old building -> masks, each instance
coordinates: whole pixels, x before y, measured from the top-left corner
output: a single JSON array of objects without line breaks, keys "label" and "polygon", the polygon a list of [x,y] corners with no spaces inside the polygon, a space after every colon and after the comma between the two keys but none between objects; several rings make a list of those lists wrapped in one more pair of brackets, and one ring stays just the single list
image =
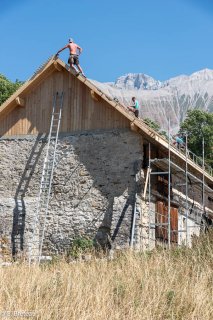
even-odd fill
[{"label": "old building", "polygon": [[[42,254],[55,254],[67,250],[74,238],[87,236],[96,240],[100,245],[115,248],[124,248],[131,245],[139,249],[152,248],[157,244],[191,244],[193,234],[199,235],[200,229],[212,224],[213,212],[213,178],[211,170],[204,170],[203,164],[188,151],[181,152],[162,137],[129,112],[118,102],[105,95],[91,82],[81,75],[75,76],[61,60],[50,59],[42,68],[0,107],[0,219],[0,236],[7,240],[13,254],[22,251],[27,253],[34,242],[38,247],[42,237]],[[48,150],[48,141],[53,104],[63,105],[60,129],[56,147],[53,176],[49,197],[48,210],[43,213],[41,209],[42,175],[44,171],[44,160]],[[44,198],[48,198],[48,191]]]}]

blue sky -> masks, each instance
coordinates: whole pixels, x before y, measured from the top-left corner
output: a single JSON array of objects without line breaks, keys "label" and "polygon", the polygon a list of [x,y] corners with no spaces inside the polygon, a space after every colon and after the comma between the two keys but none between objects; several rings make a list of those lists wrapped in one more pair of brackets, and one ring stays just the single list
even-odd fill
[{"label": "blue sky", "polygon": [[[136,73],[145,73],[159,80],[164,80],[182,74],[190,74],[204,68],[213,69],[213,0],[109,0],[105,1],[91,0],[63,0],[59,1],[49,0],[0,0],[1,7],[0,12],[1,47],[0,54],[0,72],[12,80],[27,80],[39,66],[50,56],[67,43],[68,37],[73,37],[76,43],[83,47],[83,52],[80,58],[80,63],[88,77],[102,82],[113,81],[118,77],[129,72]],[[68,55],[68,50],[59,55],[66,62]]]}]

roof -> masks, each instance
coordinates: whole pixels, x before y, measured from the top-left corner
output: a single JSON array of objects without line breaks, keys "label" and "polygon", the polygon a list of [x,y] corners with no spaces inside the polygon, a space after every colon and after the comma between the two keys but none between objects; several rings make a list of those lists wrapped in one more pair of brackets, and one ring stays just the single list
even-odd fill
[{"label": "roof", "polygon": [[[135,117],[130,111],[116,99],[115,100],[108,96],[85,77],[79,74],[77,78],[92,91],[93,95],[100,97],[108,103],[111,107],[115,109],[121,114],[129,120],[131,130],[132,130],[144,136],[150,142],[157,146],[166,151],[170,151],[171,155],[176,158],[179,164],[184,164],[187,160],[188,169],[190,169],[196,174],[200,175],[200,176],[204,174],[207,183],[211,186],[213,186],[213,176],[209,172],[203,171],[202,167],[201,167],[173,146],[162,136],[143,122],[143,120]],[[53,56],[36,71],[33,76],[20,87],[8,100],[4,102],[0,108],[0,118],[9,113],[16,107],[22,96],[27,94],[31,90],[41,82],[49,75],[56,70],[60,71],[65,70],[72,73],[75,77],[74,71],[68,69],[70,67],[57,57]]]}]

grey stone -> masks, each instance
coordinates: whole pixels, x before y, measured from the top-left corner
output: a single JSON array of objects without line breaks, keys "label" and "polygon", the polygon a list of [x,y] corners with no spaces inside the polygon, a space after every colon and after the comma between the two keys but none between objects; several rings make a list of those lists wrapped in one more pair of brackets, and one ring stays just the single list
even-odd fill
[{"label": "grey stone", "polygon": [[[49,253],[66,251],[70,246],[70,240],[80,236],[85,236],[91,238],[100,238],[100,242],[106,244],[113,243],[119,247],[126,246],[129,242],[131,228],[133,201],[135,189],[135,182],[133,174],[134,161],[140,161],[142,156],[141,143],[141,136],[135,134],[128,130],[114,130],[110,131],[75,135],[60,136],[57,151],[57,164],[54,172],[52,189],[44,241],[44,251]],[[0,155],[1,161],[0,168],[0,220],[5,222],[4,233],[14,251],[22,250],[27,252],[32,234],[34,217],[37,206],[42,168],[46,150],[46,143],[42,140],[30,139],[18,137],[20,139],[0,140]],[[52,238],[56,229],[60,231],[61,237]],[[20,217],[19,202],[22,206],[21,211],[24,215]]]}]

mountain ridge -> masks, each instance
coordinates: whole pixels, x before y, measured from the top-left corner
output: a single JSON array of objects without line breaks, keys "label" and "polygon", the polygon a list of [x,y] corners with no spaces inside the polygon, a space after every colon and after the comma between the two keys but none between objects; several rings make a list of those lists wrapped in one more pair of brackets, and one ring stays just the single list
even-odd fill
[{"label": "mountain ridge", "polygon": [[131,104],[131,97],[135,96],[140,105],[140,109],[139,116],[142,118],[149,118],[159,123],[159,124],[165,131],[168,127],[168,121],[170,118],[171,130],[174,133],[178,131],[181,122],[185,119],[187,111],[190,109],[200,109],[209,112],[213,112],[213,70],[206,68],[195,72],[190,75],[182,75],[174,77],[164,81],[157,80],[150,76],[143,73],[129,73],[119,77],[113,82],[102,83],[97,81],[91,80],[94,84],[107,94],[113,98],[117,98],[121,103],[127,106]]}]

